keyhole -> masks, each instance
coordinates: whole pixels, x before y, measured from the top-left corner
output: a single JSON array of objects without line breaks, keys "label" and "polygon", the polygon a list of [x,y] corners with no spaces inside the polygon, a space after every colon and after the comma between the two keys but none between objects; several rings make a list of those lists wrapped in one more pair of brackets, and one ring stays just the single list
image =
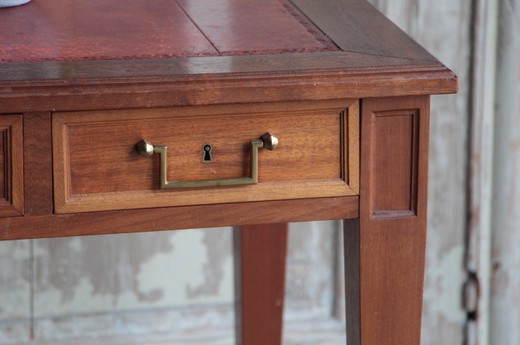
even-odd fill
[{"label": "keyhole", "polygon": [[202,148],[203,148],[203,163],[210,163],[213,161],[212,152],[212,146],[209,144],[204,144]]}]

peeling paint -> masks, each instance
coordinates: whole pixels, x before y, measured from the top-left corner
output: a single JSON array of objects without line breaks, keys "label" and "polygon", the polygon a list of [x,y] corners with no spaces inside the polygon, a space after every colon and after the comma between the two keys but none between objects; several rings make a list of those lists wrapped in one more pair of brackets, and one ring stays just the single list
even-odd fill
[{"label": "peeling paint", "polygon": [[[230,248],[230,229],[214,229],[205,231],[199,230],[110,236],[88,237],[77,239],[64,239],[42,240],[38,245],[38,250],[35,256],[36,278],[35,310],[38,316],[115,311],[119,309],[129,309],[188,305],[196,303],[231,303],[233,298],[231,284],[223,284],[224,279],[232,280],[232,268],[231,251],[216,261],[213,248],[205,240],[228,242],[215,252],[220,255],[225,247]],[[192,287],[203,286],[207,284],[208,267],[218,267],[218,280],[210,281],[213,285],[211,293],[198,295],[188,293]],[[222,286],[229,290],[223,293]]]},{"label": "peeling paint", "polygon": [[[42,341],[65,340],[70,338],[123,336],[130,333],[141,334],[166,331],[172,327],[170,316],[182,311],[187,316],[174,324],[180,333],[217,323],[208,319],[209,315],[218,316],[211,311],[222,310],[222,327],[232,333],[233,321],[230,317],[234,301],[234,278],[232,254],[232,230],[228,228],[137,234],[38,240],[34,242],[35,293],[34,297],[35,337]],[[287,275],[286,320],[326,319],[332,314],[335,287],[333,283],[336,234],[338,230],[336,221],[290,224]],[[3,328],[0,321],[0,340],[13,335],[20,342],[28,336],[28,324],[19,324],[16,329],[25,331],[25,336],[12,329],[12,313],[7,317],[11,325]],[[11,264],[14,256],[24,259],[29,272],[31,267],[29,251],[5,241],[11,261],[4,263]],[[23,296],[26,314],[30,312],[30,273],[26,280],[14,279],[18,283],[25,282],[27,294]],[[13,280],[13,271],[5,272],[3,285]],[[6,304],[0,303],[4,310]],[[155,320],[147,323],[148,318]],[[4,345],[8,342],[0,341]]]},{"label": "peeling paint", "polygon": [[36,301],[48,291],[55,290],[59,292],[61,304],[67,304],[76,298],[76,287],[86,279],[92,288],[92,295],[110,296],[112,307],[118,306],[118,297],[129,290],[136,294],[138,300],[144,302],[155,298],[154,294],[150,295],[140,290],[136,276],[139,272],[141,265],[153,255],[163,252],[171,252],[173,248],[169,241],[165,241],[166,233],[147,233],[132,237],[131,235],[106,236],[97,236],[78,238],[44,239],[35,241],[35,255],[34,259],[35,273]]},{"label": "peeling paint", "polygon": [[492,257],[493,267],[491,286],[490,311],[491,315],[490,330],[490,344],[520,344],[520,251],[520,188],[519,178],[520,166],[520,149],[517,144],[520,140],[520,62],[520,42],[518,38],[520,31],[520,1],[500,1],[498,46],[499,52],[497,60],[497,91],[496,124],[494,174]]},{"label": "peeling paint", "polygon": [[186,294],[191,299],[195,299],[199,297],[216,295],[223,282],[224,276],[224,271],[232,260],[232,255],[233,251],[232,244],[232,233],[230,230],[226,231],[218,231],[221,229],[212,229],[215,231],[206,231],[203,235],[202,244],[206,249],[206,260],[202,267],[204,280],[200,284],[194,285],[188,285]]},{"label": "peeling paint", "polygon": [[464,312],[461,307],[461,300],[460,296],[462,283],[462,265],[464,253],[464,247],[460,245],[452,248],[449,252],[445,253],[434,262],[429,262],[424,295],[425,309],[427,313],[436,315],[437,317],[441,318],[450,323],[459,324],[465,317]]},{"label": "peeling paint", "polygon": [[[0,321],[28,320],[30,316],[31,273],[30,248],[30,241],[11,241],[7,242],[0,242]],[[0,334],[2,328],[0,325]]]},{"label": "peeling paint", "polygon": [[290,224],[289,229],[288,254],[286,266],[286,275],[285,282],[286,288],[285,319],[298,320],[311,318],[325,318],[331,316],[335,290],[334,281],[334,272],[332,263],[335,257],[335,245],[334,240],[338,225],[333,220],[323,222],[314,222]]}]

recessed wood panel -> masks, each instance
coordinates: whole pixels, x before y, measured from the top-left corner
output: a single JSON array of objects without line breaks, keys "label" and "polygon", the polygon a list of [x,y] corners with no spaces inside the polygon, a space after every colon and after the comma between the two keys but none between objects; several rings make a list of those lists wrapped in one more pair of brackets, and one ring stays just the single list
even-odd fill
[{"label": "recessed wood panel", "polygon": [[22,115],[2,115],[0,118],[0,217],[15,216],[23,214],[23,150],[22,127]]},{"label": "recessed wood panel", "polygon": [[419,116],[419,109],[405,109],[392,111],[375,112],[371,114],[370,122],[373,140],[372,145],[372,167],[378,173],[373,175],[373,187],[376,192],[372,197],[372,216],[377,217],[412,215],[416,214],[417,200],[417,155]]},{"label": "recessed wood panel", "polygon": [[[158,109],[57,113],[53,115],[54,172],[55,178],[55,207],[57,212],[74,212],[131,208],[209,204],[229,202],[256,201],[355,195],[357,186],[357,143],[349,143],[356,135],[358,119],[357,101],[345,101],[299,103],[255,104],[235,106],[214,106]],[[194,181],[214,179],[228,179],[249,176],[251,143],[266,132],[270,132],[279,138],[279,145],[275,150],[259,149],[259,183],[255,185],[167,190],[160,190],[160,161],[158,153],[149,158],[138,155],[134,145],[143,139],[155,145],[168,146],[168,181]],[[205,143],[212,146],[212,163],[203,162]]]},{"label": "recessed wood panel", "polygon": [[426,216],[428,153],[429,97],[389,97],[362,100],[360,191],[359,219],[345,222],[345,270],[348,281],[346,285],[348,343],[358,345],[381,344],[395,345],[408,344],[420,344],[421,304],[423,294],[424,254],[426,239]]}]

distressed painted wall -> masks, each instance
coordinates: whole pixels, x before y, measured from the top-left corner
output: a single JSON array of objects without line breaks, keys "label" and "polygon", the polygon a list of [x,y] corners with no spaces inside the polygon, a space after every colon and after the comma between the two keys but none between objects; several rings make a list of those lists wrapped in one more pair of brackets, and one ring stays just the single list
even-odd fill
[{"label": "distressed painted wall", "polygon": [[31,284],[32,278],[31,245],[30,241],[10,241],[8,242],[0,242],[0,344],[7,344],[14,343],[15,340],[19,342],[30,340],[30,335],[28,331],[30,328],[31,304]]},{"label": "distressed painted wall", "polygon": [[[0,344],[20,344],[30,341],[34,343],[117,344],[121,341],[131,343],[154,342],[173,338],[176,344],[232,343],[234,330],[232,232],[231,228],[218,228],[168,232],[2,242],[0,248]],[[303,335],[314,344],[330,344],[328,335],[314,337],[302,333],[301,329],[308,329],[312,320],[327,320],[331,316],[336,295],[334,262],[337,256],[334,238],[339,231],[337,221],[291,224],[287,266],[287,283],[286,320],[293,323],[288,329],[288,344]],[[342,323],[338,321],[322,324],[326,330],[342,330]],[[333,338],[343,339],[341,332],[331,332]]]},{"label": "distressed painted wall", "polygon": [[498,45],[496,91],[496,102],[493,183],[492,226],[492,246],[491,250],[492,264],[490,311],[490,344],[520,344],[520,181],[520,0],[500,1],[498,23]]},{"label": "distressed painted wall", "polygon": [[[232,326],[231,304],[233,300],[233,265],[230,247],[232,230],[225,228],[208,230],[200,230],[75,238],[34,240],[34,331],[35,339],[47,340],[97,336],[106,337],[131,333],[164,332],[177,327],[180,333],[203,322],[209,327]],[[212,306],[212,311],[200,318],[200,306]]]}]

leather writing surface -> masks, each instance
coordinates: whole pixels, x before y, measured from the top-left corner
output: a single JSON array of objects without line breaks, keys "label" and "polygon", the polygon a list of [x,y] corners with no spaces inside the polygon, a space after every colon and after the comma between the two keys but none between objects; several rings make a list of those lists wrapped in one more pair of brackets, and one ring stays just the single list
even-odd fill
[{"label": "leather writing surface", "polygon": [[184,0],[177,0],[184,9],[213,44],[223,55],[260,53],[265,52],[306,52],[332,50],[336,50],[335,46],[291,5],[281,0]]},{"label": "leather writing surface", "polygon": [[227,55],[234,53],[279,53],[301,51],[308,52],[336,49],[333,45],[292,7],[277,0],[258,1],[246,0],[180,0],[135,0],[131,1],[111,0],[96,1],[86,0],[39,0],[20,7],[0,9],[0,62],[14,62],[125,59]]},{"label": "leather writing surface", "polygon": [[115,59],[210,55],[218,54],[214,48],[175,2],[170,0],[143,0],[135,1],[105,0],[99,1],[37,0],[23,6],[0,10],[0,61],[82,60],[95,59]]}]

